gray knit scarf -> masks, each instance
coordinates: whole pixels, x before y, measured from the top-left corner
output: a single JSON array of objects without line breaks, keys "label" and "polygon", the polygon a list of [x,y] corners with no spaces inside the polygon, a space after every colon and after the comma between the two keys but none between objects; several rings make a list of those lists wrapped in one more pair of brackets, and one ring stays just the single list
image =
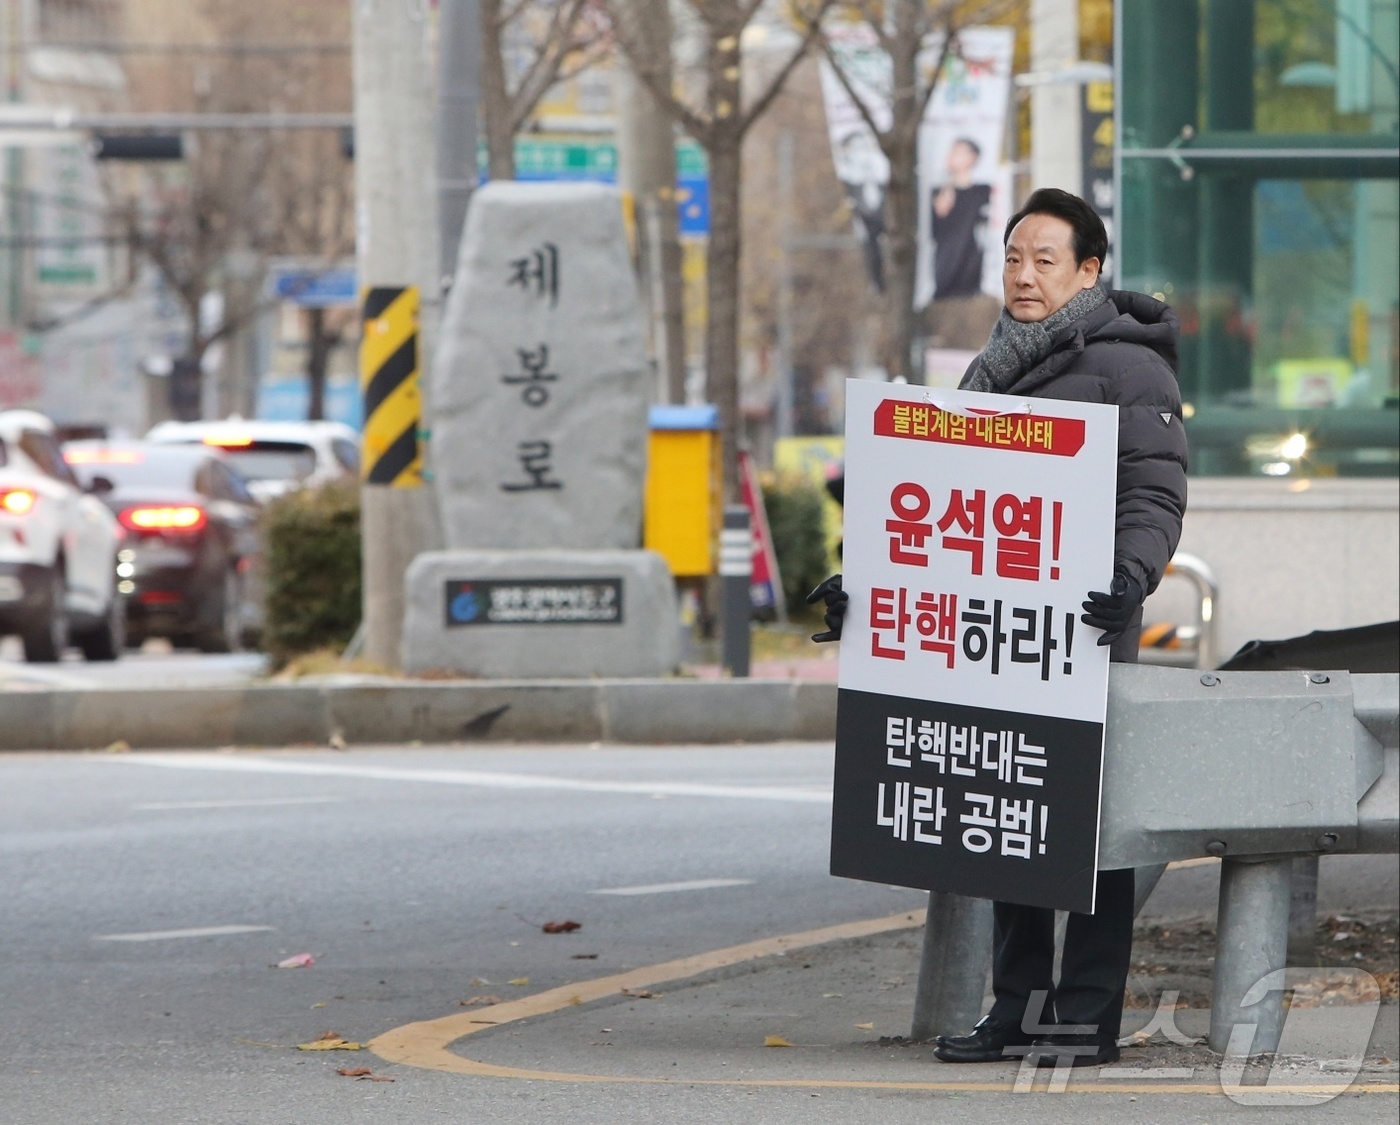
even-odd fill
[{"label": "gray knit scarf", "polygon": [[1000,393],[1008,391],[1018,379],[1050,354],[1056,334],[1062,329],[1102,306],[1108,299],[1104,289],[1097,285],[1079,292],[1065,305],[1040,322],[1018,322],[1005,307],[990,335],[988,343],[959,385],[960,390]]}]

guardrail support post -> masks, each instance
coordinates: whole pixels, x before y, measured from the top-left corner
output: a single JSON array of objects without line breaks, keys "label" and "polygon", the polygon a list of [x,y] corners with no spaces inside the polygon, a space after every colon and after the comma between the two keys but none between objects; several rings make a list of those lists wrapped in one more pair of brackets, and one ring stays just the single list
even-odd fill
[{"label": "guardrail support post", "polygon": [[1208,1045],[1215,1052],[1225,1054],[1236,1024],[1254,1024],[1255,1030],[1249,1054],[1273,1052],[1278,1048],[1284,1023],[1283,992],[1273,991],[1246,1009],[1241,1002],[1251,987],[1273,971],[1285,969],[1293,862],[1291,856],[1253,860],[1226,856],[1222,862],[1212,1006]]},{"label": "guardrail support post", "polygon": [[1296,856],[1292,861],[1291,892],[1288,943],[1288,957],[1290,964],[1299,965],[1315,964],[1316,948],[1317,902],[1319,867],[1319,856]]},{"label": "guardrail support post", "polygon": [[966,1034],[980,1017],[992,942],[993,923],[991,902],[947,893],[930,892],[921,960],[915,998],[911,1038],[924,1041],[938,1034]]}]

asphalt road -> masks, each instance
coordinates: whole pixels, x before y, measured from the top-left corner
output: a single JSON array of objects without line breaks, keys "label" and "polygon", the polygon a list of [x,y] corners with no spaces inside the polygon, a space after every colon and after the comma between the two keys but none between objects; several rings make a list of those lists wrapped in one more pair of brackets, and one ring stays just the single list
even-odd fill
[{"label": "asphalt road", "polygon": [[[925,904],[920,892],[833,879],[826,874],[831,747],[808,744],[714,748],[382,748],[341,752],[0,755],[0,998],[0,1120],[9,1125],[264,1123],[648,1122],[1043,1121],[1047,1103],[1010,1094],[918,1095],[908,1091],[767,1089],[555,1083],[452,1074],[384,1063],[366,1052],[319,1054],[294,1049],[330,1030],[360,1043],[400,1026],[465,1011],[458,1002],[492,994],[511,1001],[547,989],[749,941],[913,910]],[[1082,1121],[1205,1119],[1247,1110],[1215,1098],[1201,1115],[1188,1100],[1129,1109],[1127,1095],[1076,1102]],[[1324,906],[1396,895],[1393,868],[1360,860],[1323,877]],[[1208,868],[1163,881],[1165,913],[1209,911],[1214,899]],[[1395,1111],[1393,1097],[1369,1096],[1361,1107],[1348,1097],[1311,1111],[1328,1120],[1379,1120]],[[352,1081],[334,1073],[345,1065],[393,1075],[393,1084]],[[546,935],[543,922],[578,921],[577,933]],[[307,969],[271,967],[302,952],[316,959]],[[578,1015],[600,1024],[606,1009]]]}]

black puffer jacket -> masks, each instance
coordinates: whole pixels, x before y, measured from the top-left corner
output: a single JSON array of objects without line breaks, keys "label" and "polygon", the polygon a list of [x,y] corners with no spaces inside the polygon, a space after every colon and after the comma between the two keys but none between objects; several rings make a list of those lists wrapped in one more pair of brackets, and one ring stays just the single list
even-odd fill
[{"label": "black puffer jacket", "polygon": [[1107,303],[1058,332],[1050,355],[1018,379],[1005,394],[1116,405],[1119,409],[1118,474],[1114,565],[1134,577],[1149,593],[1156,588],[1178,544],[1187,501],[1187,444],[1182,422],[1180,391],[1176,380],[1178,319],[1169,306],[1142,293],[1111,290]]}]

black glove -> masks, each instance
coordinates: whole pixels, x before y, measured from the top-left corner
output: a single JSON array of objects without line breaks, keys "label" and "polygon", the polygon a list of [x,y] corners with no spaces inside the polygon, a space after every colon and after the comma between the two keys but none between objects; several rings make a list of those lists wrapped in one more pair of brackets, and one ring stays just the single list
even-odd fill
[{"label": "black glove", "polygon": [[1110,645],[1124,634],[1145,597],[1145,591],[1137,581],[1123,571],[1119,571],[1114,574],[1108,593],[1091,591],[1082,605],[1085,611],[1080,620],[1088,626],[1104,631],[1097,643],[1100,647]]},{"label": "black glove", "polygon": [[805,600],[810,605],[823,600],[827,608],[823,619],[828,631],[812,635],[811,640],[819,643],[840,640],[849,596],[842,588],[840,573],[828,578],[814,589]]}]

